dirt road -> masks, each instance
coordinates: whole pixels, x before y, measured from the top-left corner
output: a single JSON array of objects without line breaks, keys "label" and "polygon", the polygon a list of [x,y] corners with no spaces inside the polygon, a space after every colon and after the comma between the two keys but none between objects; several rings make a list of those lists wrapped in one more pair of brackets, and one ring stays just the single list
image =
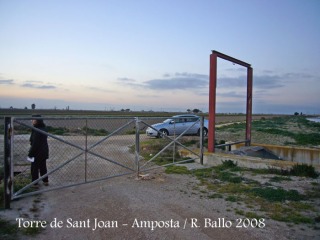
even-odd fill
[{"label": "dirt road", "polygon": [[[244,239],[303,239],[299,235],[285,224],[266,219],[259,219],[260,227],[244,227],[240,220],[241,216],[235,214],[224,200],[203,198],[198,194],[194,194],[193,190],[198,184],[198,179],[185,175],[167,175],[161,170],[150,173],[151,179],[139,180],[134,176],[119,177],[103,181],[41,194],[11,202],[12,209],[0,213],[13,221],[18,218],[42,220],[47,221],[47,226],[38,234],[29,238],[30,239],[142,239]],[[312,239],[304,235],[304,239]],[[28,239],[24,235],[22,239]]]}]

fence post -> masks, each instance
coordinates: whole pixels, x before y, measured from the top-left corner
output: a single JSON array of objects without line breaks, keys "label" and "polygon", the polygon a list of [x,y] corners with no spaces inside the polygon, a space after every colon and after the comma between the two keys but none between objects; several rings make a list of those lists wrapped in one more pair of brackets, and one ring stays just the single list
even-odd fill
[{"label": "fence post", "polygon": [[204,126],[204,116],[202,116],[200,120],[200,164],[203,165],[203,153],[204,151],[203,152],[204,144],[204,136],[203,132]]},{"label": "fence post", "polygon": [[140,173],[139,158],[140,160],[140,131],[139,120],[137,116],[135,119],[135,131],[136,129],[135,134],[135,157],[137,172],[137,177],[139,177]]},{"label": "fence post", "polygon": [[5,209],[10,209],[10,205],[12,190],[12,186],[11,165],[11,136],[12,130],[11,121],[11,117],[5,117],[4,136],[4,205]]},{"label": "fence post", "polygon": [[85,126],[85,182],[87,182],[87,167],[88,163],[87,159],[88,147],[88,120],[86,117]]}]

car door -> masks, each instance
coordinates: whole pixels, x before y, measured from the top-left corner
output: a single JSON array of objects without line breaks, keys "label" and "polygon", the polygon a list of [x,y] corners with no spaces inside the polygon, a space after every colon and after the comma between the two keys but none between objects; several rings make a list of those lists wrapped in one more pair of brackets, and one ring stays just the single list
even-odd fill
[{"label": "car door", "polygon": [[178,135],[182,133],[186,128],[186,121],[185,123],[186,119],[183,117],[178,117],[174,119],[175,123],[174,126],[175,134]]},{"label": "car door", "polygon": [[199,119],[200,118],[194,117],[188,117],[186,120],[186,126],[184,127],[188,128],[187,134],[196,134],[200,126]]}]

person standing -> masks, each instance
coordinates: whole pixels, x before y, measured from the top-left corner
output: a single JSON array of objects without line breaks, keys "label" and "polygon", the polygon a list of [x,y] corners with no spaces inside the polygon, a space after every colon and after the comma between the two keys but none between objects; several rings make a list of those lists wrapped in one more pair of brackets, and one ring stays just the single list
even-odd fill
[{"label": "person standing", "polygon": [[[36,181],[39,177],[39,172],[41,177],[47,173],[47,169],[46,162],[49,156],[49,149],[47,139],[47,135],[44,134],[32,129],[32,131],[30,137],[30,148],[28,154],[28,158],[33,158],[34,160],[31,164],[31,169],[32,181]],[[33,126],[38,129],[47,133],[46,126],[41,118],[41,115],[34,115],[31,117],[35,117],[38,119],[33,119],[32,122]],[[42,180],[45,186],[48,186],[49,184],[48,176],[42,179]]]}]

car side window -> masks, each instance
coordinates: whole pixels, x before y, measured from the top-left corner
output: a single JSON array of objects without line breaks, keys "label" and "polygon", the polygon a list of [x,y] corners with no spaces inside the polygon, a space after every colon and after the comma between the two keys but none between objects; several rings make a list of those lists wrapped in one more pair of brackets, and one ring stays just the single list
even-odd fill
[{"label": "car side window", "polygon": [[178,118],[177,120],[176,118],[176,123],[182,123],[186,120],[183,118]]},{"label": "car side window", "polygon": [[199,119],[195,118],[189,118],[188,117],[187,122],[195,122]]}]

